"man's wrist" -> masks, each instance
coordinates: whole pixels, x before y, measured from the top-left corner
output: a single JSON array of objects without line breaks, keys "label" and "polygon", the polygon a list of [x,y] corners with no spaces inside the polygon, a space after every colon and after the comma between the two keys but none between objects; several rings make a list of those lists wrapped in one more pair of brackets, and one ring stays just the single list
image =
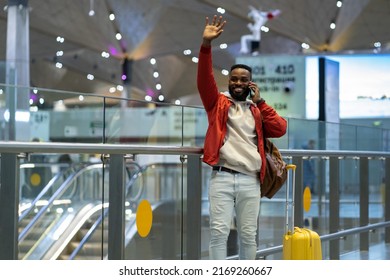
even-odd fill
[{"label": "man's wrist", "polygon": [[202,45],[206,47],[210,47],[211,45],[211,40],[205,39],[203,39]]},{"label": "man's wrist", "polygon": [[255,103],[258,105],[263,103],[266,101],[262,98],[261,98]]}]

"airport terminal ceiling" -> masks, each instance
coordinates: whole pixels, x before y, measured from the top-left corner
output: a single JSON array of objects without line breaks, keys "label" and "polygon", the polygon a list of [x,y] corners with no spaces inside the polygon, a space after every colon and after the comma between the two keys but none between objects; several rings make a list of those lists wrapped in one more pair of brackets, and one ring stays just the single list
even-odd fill
[{"label": "airport terminal ceiling", "polygon": [[[155,87],[157,83],[161,84],[161,92],[165,95],[166,101],[171,102],[180,98],[185,105],[199,105],[196,86],[196,64],[192,60],[197,57],[206,16],[211,17],[215,14],[219,14],[217,8],[224,8],[224,17],[227,21],[224,34],[215,42],[214,60],[217,82],[221,85],[227,84],[227,77],[221,74],[220,70],[229,68],[240,54],[240,37],[251,32],[246,25],[252,20],[247,16],[251,6],[262,11],[278,9],[282,12],[264,25],[269,28],[269,32],[261,32],[260,54],[271,54],[370,53],[376,52],[390,53],[390,0],[293,0],[244,0],[240,1],[212,0],[145,0],[141,1],[125,0],[29,0],[30,44],[30,67],[31,85],[36,87],[101,94],[115,96],[119,93],[109,93],[111,87],[123,84],[121,80],[123,62],[127,59],[130,65],[129,97],[144,100],[145,94],[154,94],[155,98],[159,91]],[[0,61],[6,61],[7,15],[7,0],[1,0],[3,9],[0,13]],[[217,47],[225,42],[228,48],[222,49]],[[87,80],[87,74],[93,74],[94,80]],[[308,45],[309,49],[302,49],[302,42]],[[149,63],[151,58],[156,58],[156,64]],[[62,68],[55,67],[57,62],[61,62]],[[335,22],[335,29],[330,28],[331,22]],[[116,15],[114,20],[109,19],[110,14]],[[337,7],[336,2],[342,2],[342,7]],[[121,34],[121,40],[116,39],[117,33]],[[184,50],[190,50],[191,54],[185,55]],[[159,77],[154,77],[153,72],[159,72]],[[63,38],[63,43],[58,42],[57,37]],[[49,103],[51,96],[45,96]],[[108,59],[102,56],[109,54]]]}]

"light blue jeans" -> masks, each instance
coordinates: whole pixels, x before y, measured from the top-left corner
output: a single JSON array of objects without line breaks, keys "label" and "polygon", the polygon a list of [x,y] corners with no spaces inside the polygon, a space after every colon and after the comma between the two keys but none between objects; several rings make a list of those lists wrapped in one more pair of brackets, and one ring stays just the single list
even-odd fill
[{"label": "light blue jeans", "polygon": [[232,219],[235,211],[239,241],[239,259],[255,260],[257,247],[256,236],[258,224],[257,224],[260,206],[260,185],[259,178],[239,173],[233,174],[228,172],[212,170],[209,190],[210,216],[210,229],[211,237],[209,247],[209,255],[210,259],[226,259],[227,255],[227,241],[231,226]]}]

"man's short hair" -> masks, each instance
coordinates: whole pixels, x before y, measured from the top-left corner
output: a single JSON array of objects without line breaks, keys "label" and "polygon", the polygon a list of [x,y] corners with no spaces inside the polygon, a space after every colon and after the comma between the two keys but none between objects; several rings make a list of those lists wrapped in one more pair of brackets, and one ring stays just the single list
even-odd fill
[{"label": "man's short hair", "polygon": [[238,68],[240,68],[248,70],[250,73],[250,77],[252,77],[252,68],[250,66],[243,64],[235,64],[231,66],[230,72],[235,69]]}]

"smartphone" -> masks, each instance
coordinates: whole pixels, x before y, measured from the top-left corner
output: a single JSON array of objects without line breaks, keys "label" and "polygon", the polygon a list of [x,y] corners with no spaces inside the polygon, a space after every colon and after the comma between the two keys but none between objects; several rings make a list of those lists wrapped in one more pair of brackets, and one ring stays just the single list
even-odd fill
[{"label": "smartphone", "polygon": [[[250,93],[250,97],[253,98],[255,94],[255,93],[249,86]],[[252,81],[249,83],[254,83]]]}]

